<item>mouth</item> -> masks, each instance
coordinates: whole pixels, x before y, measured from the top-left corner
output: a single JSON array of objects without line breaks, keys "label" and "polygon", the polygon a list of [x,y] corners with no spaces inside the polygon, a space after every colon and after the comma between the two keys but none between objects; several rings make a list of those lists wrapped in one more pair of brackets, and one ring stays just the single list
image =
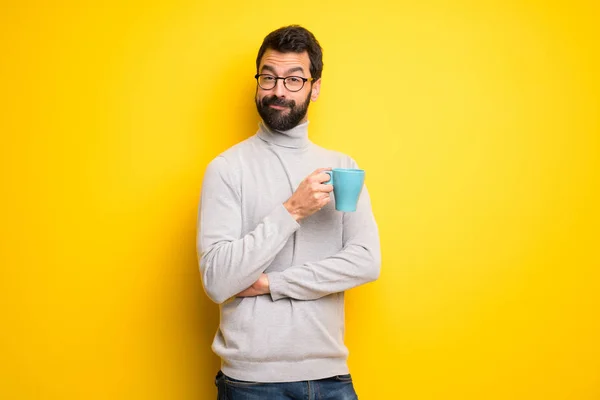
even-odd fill
[{"label": "mouth", "polygon": [[285,106],[271,105],[269,107],[276,110],[284,110],[288,108],[288,107]]}]

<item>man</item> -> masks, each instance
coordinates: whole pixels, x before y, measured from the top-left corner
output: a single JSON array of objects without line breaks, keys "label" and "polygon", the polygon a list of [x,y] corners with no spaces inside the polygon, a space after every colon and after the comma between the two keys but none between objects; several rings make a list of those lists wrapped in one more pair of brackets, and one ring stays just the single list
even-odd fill
[{"label": "man", "polygon": [[288,26],[270,33],[264,40],[256,58],[257,74],[256,105],[262,120],[255,135],[229,149],[210,162],[203,181],[199,222],[198,247],[202,280],[207,295],[220,306],[220,325],[212,347],[223,362],[216,379],[220,399],[243,400],[298,399],[357,399],[347,365],[348,350],[344,344],[344,291],[378,278],[380,267],[380,244],[367,190],[363,188],[355,213],[336,212],[326,171],[332,168],[358,168],[349,156],[324,149],[310,142],[308,135],[307,108],[319,96],[322,67],[322,49],[312,33],[299,26]]}]

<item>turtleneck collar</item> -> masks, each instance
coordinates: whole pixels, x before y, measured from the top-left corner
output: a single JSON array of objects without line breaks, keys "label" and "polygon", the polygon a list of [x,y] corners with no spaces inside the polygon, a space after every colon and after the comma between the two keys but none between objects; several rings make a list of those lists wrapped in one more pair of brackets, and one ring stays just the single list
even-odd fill
[{"label": "turtleneck collar", "polygon": [[272,130],[265,125],[262,120],[259,124],[259,129],[257,133],[258,137],[271,144],[283,147],[292,148],[302,148],[307,146],[310,142],[308,136],[308,121],[300,124],[289,130],[285,131]]}]

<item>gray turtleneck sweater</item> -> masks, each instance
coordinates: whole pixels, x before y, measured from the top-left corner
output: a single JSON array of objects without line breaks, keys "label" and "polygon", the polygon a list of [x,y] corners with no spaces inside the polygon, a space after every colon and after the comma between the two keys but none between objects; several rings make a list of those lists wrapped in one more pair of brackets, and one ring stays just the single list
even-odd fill
[{"label": "gray turtleneck sweater", "polygon": [[[198,248],[202,281],[206,292],[211,299],[220,305],[220,323],[212,348],[222,361],[222,369],[225,374],[240,380],[264,382],[283,382],[318,379],[348,373],[347,361],[348,351],[344,343],[344,291],[378,278],[380,269],[380,246],[377,226],[372,213],[368,192],[364,187],[355,213],[344,213],[335,210],[335,198],[321,210],[297,223],[283,205],[305,177],[320,167],[358,168],[353,159],[340,153],[324,149],[308,141],[307,122],[287,131],[271,131],[261,123],[257,134],[227,150],[209,163],[204,176],[199,217]],[[234,296],[253,284],[265,272],[270,282],[270,295],[239,298]]]}]

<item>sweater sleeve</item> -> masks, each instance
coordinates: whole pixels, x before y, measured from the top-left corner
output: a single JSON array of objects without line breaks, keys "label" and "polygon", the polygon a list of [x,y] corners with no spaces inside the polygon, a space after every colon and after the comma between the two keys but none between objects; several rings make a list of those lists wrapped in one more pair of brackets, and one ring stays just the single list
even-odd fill
[{"label": "sweater sleeve", "polygon": [[271,296],[274,301],[285,297],[301,300],[313,300],[334,293],[341,292],[377,279],[380,272],[381,259],[379,235],[377,225],[371,209],[370,198],[367,189],[363,187],[358,203],[356,212],[344,213],[343,220],[343,246],[342,250],[327,258],[319,261],[291,267],[283,271],[268,273]]},{"label": "sweater sleeve", "polygon": [[250,232],[242,236],[242,209],[240,191],[240,185],[235,182],[234,173],[225,158],[219,156],[209,164],[206,170],[202,186],[198,223],[197,248],[202,282],[207,295],[216,303],[221,303],[252,285],[284,246],[289,237],[299,228],[298,224],[281,203]]}]

